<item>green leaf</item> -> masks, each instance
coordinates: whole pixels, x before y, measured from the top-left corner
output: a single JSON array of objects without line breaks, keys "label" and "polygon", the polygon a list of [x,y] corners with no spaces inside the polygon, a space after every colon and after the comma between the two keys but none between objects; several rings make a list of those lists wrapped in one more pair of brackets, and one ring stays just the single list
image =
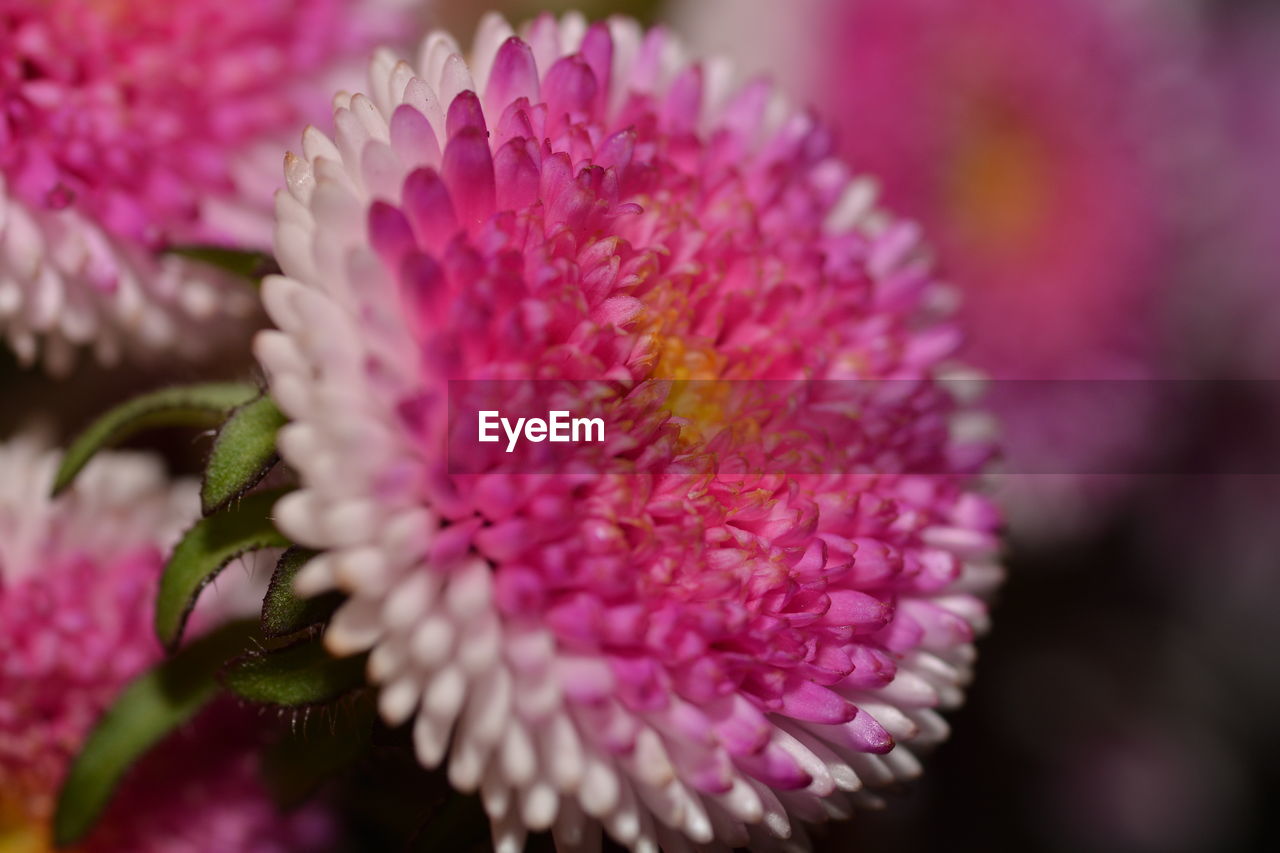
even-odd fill
[{"label": "green leaf", "polygon": [[338,658],[329,655],[319,638],[312,638],[274,650],[249,653],[228,664],[221,675],[224,685],[243,699],[256,703],[290,707],[301,707],[327,704],[365,685],[364,673],[367,655]]},{"label": "green leaf", "polygon": [[94,727],[71,766],[60,793],[53,823],[55,845],[60,847],[74,843],[87,834],[109,802],[120,780],[136,761],[170,732],[187,721],[219,691],[216,674],[227,659],[244,651],[249,646],[256,627],[250,619],[228,625],[191,643],[186,649],[135,679],[123,690]]},{"label": "green leaf", "polygon": [[288,549],[281,557],[271,578],[263,603],[261,625],[264,636],[272,638],[284,637],[326,622],[331,614],[344,599],[343,593],[332,591],[307,600],[294,593],[293,582],[300,569],[318,552],[294,546]]},{"label": "green leaf", "polygon": [[210,383],[168,388],[137,397],[109,411],[97,419],[72,442],[64,455],[53,485],[54,496],[66,489],[95,453],[106,447],[115,445],[145,429],[164,426],[192,426],[206,428],[222,423],[233,409],[250,401],[260,393],[256,386],[245,383]]},{"label": "green leaf", "polygon": [[202,510],[205,515],[210,515],[260,482],[278,459],[276,451],[276,437],[279,430],[288,420],[269,397],[263,395],[235,409],[223,424],[215,440],[202,482],[201,493]]},{"label": "green leaf", "polygon": [[216,514],[202,519],[189,529],[175,548],[164,570],[156,603],[155,630],[162,644],[171,652],[179,645],[185,624],[201,590],[234,558],[248,552],[264,548],[289,546],[290,542],[274,527],[270,515],[273,506],[285,490],[272,490],[253,494]]},{"label": "green leaf", "polygon": [[168,252],[208,265],[257,283],[267,275],[280,272],[279,266],[271,255],[257,251],[236,249],[213,245],[181,245],[169,247]]},{"label": "green leaf", "polygon": [[301,804],[326,781],[355,760],[369,748],[376,719],[376,699],[373,691],[362,691],[349,703],[338,703],[313,725],[305,725],[285,733],[263,754],[262,771],[267,788],[280,808],[289,809]]}]

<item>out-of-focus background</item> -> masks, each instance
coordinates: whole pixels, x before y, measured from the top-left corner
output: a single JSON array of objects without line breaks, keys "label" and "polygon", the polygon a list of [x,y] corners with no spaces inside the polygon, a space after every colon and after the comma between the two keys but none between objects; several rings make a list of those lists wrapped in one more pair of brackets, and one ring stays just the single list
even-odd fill
[{"label": "out-of-focus background", "polygon": [[[774,74],[792,100],[819,111],[854,171],[876,175],[884,205],[924,226],[970,334],[965,360],[999,383],[1104,379],[1123,392],[1036,403],[1037,394],[1012,394],[999,406],[1011,459],[992,484],[1010,506],[1009,572],[967,706],[952,716],[954,732],[915,785],[889,795],[887,809],[816,834],[824,850],[1222,851],[1280,849],[1280,475],[1280,370],[1280,3],[1275,0],[669,0],[585,0],[574,5],[593,18],[621,12],[672,25],[694,52],[727,54],[748,74]],[[27,411],[53,411],[65,436],[125,391],[110,372],[85,366],[68,383],[52,386],[0,355],[0,434],[11,434]],[[437,0],[436,19],[464,40],[491,4],[518,20],[561,3],[521,0],[495,4]],[[178,465],[197,459],[205,446],[180,437],[167,450]],[[185,377],[160,367],[127,380],[137,389]],[[247,369],[240,361],[223,364],[227,376]]]}]

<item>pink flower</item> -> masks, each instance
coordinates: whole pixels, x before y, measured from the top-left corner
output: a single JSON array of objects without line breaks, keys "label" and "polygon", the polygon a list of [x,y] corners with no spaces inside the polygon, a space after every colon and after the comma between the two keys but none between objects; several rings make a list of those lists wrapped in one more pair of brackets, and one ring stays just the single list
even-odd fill
[{"label": "pink flower", "polygon": [[[169,487],[157,460],[132,454],[107,454],[93,461],[71,491],[53,501],[47,497],[59,456],[27,436],[0,447],[0,699],[0,835],[16,849],[50,849],[50,821],[59,786],[87,734],[124,685],[163,656],[151,628],[152,603],[165,549],[198,510],[191,486]],[[102,822],[78,849],[101,851],[243,850],[318,849],[331,827],[327,815],[313,807],[291,817],[278,816],[257,777],[252,728],[236,717],[204,715],[149,756],[128,777]]]},{"label": "pink flower", "polygon": [[939,247],[963,292],[970,349],[978,365],[1002,378],[1122,378],[1145,374],[1152,330],[1134,322],[1165,271],[1158,266],[1166,222],[1160,212],[1162,189],[1149,159],[1157,154],[1142,109],[1151,107],[1148,75],[1157,71],[1144,41],[1151,36],[1113,8],[1130,4],[1067,0],[1027,3],[1012,1],[861,0],[843,6],[826,69],[850,83],[820,93],[838,118],[847,155],[882,179],[886,201],[920,217],[937,235]]},{"label": "pink flower", "polygon": [[1125,477],[1083,478],[1074,475],[1125,471],[1127,460],[1150,448],[1157,386],[1162,324],[1178,272],[1175,238],[1186,214],[1194,210],[1179,170],[1201,100],[1188,78],[1191,56],[1171,4],[1098,0],[940,0],[861,0],[841,6],[822,71],[850,84],[821,90],[820,102],[839,119],[843,149],[852,161],[882,178],[885,202],[922,221],[937,238],[943,269],[961,291],[969,360],[997,380],[1132,380],[1119,395],[1113,386],[1012,385],[991,399],[1005,426],[1011,472],[1052,471],[1069,476],[1012,478],[1008,483],[1012,518],[1024,533],[1055,534],[1089,525],[1126,487]]},{"label": "pink flower", "polygon": [[284,133],[325,113],[314,91],[325,91],[343,66],[404,24],[393,0],[271,0],[249,4],[214,2],[95,2],[91,0],[0,0],[0,331],[25,361],[35,358],[43,338],[46,359],[55,369],[66,369],[77,345],[92,345],[106,362],[128,349],[199,350],[212,336],[200,326],[213,318],[241,318],[253,309],[252,298],[214,272],[156,252],[171,244],[218,243],[256,247],[264,243],[266,211]]},{"label": "pink flower", "polygon": [[[594,26],[574,15],[534,20],[518,38],[498,15],[484,19],[469,59],[446,33],[429,35],[415,65],[378,56],[367,95],[339,97],[334,140],[309,130],[278,197],[277,252],[286,275],[267,280],[263,298],[280,331],[261,332],[255,347],[275,398],[291,418],[279,446],[303,487],[276,504],[277,524],[298,542],[324,551],[298,577],[303,592],[339,587],[351,595],[325,632],[335,654],[372,650],[368,669],[387,723],[412,721],[417,756],[426,767],[445,763],[454,786],[481,794],[500,850],[520,850],[526,831],[550,828],[570,850],[599,840],[600,828],[632,849],[736,846],[804,836],[803,822],[848,814],[850,794],[917,774],[917,750],[946,736],[940,709],[959,704],[986,609],[977,596],[996,582],[994,514],[958,460],[946,424],[952,408],[935,381],[956,340],[955,330],[927,310],[934,287],[914,228],[871,208],[866,190],[832,154],[830,136],[812,116],[792,110],[763,83],[737,87],[726,67],[689,62],[668,34],[620,17]],[[627,430],[605,452],[634,473],[596,468],[558,474],[451,474],[441,431],[450,379],[574,381]],[[866,443],[939,465],[933,476],[846,465],[860,451],[836,447],[823,473],[773,473],[764,454],[770,414],[726,422],[718,395],[734,380],[894,380],[915,406],[873,437],[892,403],[868,403]],[[686,398],[649,379],[703,379]]]}]

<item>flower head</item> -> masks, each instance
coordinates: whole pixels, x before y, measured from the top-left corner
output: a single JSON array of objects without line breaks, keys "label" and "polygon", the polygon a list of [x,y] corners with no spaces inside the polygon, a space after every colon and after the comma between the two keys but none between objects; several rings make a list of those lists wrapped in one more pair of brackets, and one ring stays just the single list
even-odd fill
[{"label": "flower head", "polygon": [[117,3],[112,0],[3,0],[0,4],[0,318],[0,331],[25,361],[33,359],[42,345],[53,368],[66,368],[76,345],[92,345],[104,360],[116,359],[122,349],[196,349],[211,337],[185,333],[212,318],[235,318],[252,312],[253,300],[213,271],[155,252],[172,244],[229,243],[259,247],[279,156],[273,153],[283,130],[323,114],[324,106],[309,89],[393,32],[400,16],[388,0],[276,0],[244,6],[210,1]]},{"label": "flower head", "polygon": [[[149,617],[165,549],[198,510],[193,488],[169,486],[156,459],[122,453],[103,455],[93,461],[70,491],[55,500],[47,498],[59,457],[30,435],[0,446],[0,693],[0,836],[17,849],[50,850],[50,822],[58,789],[88,732],[125,684],[162,656]],[[315,808],[285,819],[277,815],[256,775],[251,726],[227,716],[201,717],[194,726],[149,755],[127,779],[122,792],[80,850],[228,850],[314,849],[329,819]]]},{"label": "flower head", "polygon": [[[552,828],[561,845],[588,845],[601,831],[638,850],[694,842],[730,846],[803,835],[801,823],[846,813],[849,793],[916,774],[916,749],[946,734],[938,708],[958,704],[986,609],[976,594],[994,583],[994,514],[954,455],[935,378],[957,339],[952,326],[927,312],[933,285],[914,229],[871,209],[865,190],[832,155],[830,136],[812,116],[791,110],[762,82],[736,87],[724,67],[687,61],[669,34],[619,18],[590,26],[576,15],[537,18],[517,36],[497,15],[484,20],[468,60],[447,34],[429,35],[415,64],[377,55],[367,94],[339,98],[334,140],[308,129],[278,201],[277,250],[285,275],[267,280],[263,298],[280,331],[261,332],[256,347],[276,400],[291,417],[279,445],[303,486],[275,506],[280,529],[322,553],[298,577],[304,592],[339,587],[351,595],[325,631],[328,647],[340,655],[372,648],[368,671],[388,723],[412,720],[416,753],[427,767],[445,763],[453,785],[481,793],[501,850],[517,850],[527,830]],[[622,466],[546,473],[492,469],[462,474],[451,469],[441,427],[451,380],[537,381],[577,382],[603,395],[625,438],[604,448]],[[725,423],[719,395],[732,382],[757,379],[791,382],[899,381],[908,410],[870,402],[860,414],[866,444],[938,466],[931,476],[840,464],[799,474],[758,463],[770,417]],[[655,379],[713,383],[685,398]]]}]

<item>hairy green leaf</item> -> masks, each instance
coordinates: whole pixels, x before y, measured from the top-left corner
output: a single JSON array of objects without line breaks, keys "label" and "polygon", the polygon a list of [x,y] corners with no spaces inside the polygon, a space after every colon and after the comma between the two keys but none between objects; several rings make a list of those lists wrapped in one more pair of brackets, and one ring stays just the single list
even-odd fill
[{"label": "hairy green leaf", "polygon": [[155,630],[162,644],[171,651],[179,645],[185,624],[201,590],[234,558],[250,551],[273,547],[287,547],[290,543],[273,525],[270,515],[274,503],[283,494],[283,490],[271,490],[250,495],[214,515],[202,519],[189,529],[175,548],[164,570],[156,603]]},{"label": "hairy green leaf", "polygon": [[264,636],[274,638],[284,637],[325,622],[345,597],[340,592],[331,591],[309,599],[300,598],[294,591],[293,582],[300,569],[318,552],[294,546],[288,549],[281,557],[271,578],[263,603],[261,623]]},{"label": "hairy green leaf", "polygon": [[122,404],[99,417],[74,440],[66,451],[54,480],[53,492],[55,496],[67,488],[98,450],[117,444],[144,429],[165,426],[192,426],[206,428],[222,423],[233,409],[250,401],[260,393],[254,385],[243,383],[208,383],[168,388],[142,395]]},{"label": "hairy green leaf", "polygon": [[271,255],[257,251],[236,249],[213,245],[181,245],[169,247],[168,252],[220,269],[231,274],[251,281],[256,284],[267,275],[280,272],[279,266]]},{"label": "hairy green leaf", "polygon": [[202,482],[201,493],[202,510],[205,515],[210,515],[260,482],[278,459],[276,451],[276,437],[279,430],[288,420],[269,397],[263,395],[236,409],[223,424],[215,440]]},{"label": "hairy green leaf", "polygon": [[228,664],[221,676],[226,687],[241,697],[251,702],[289,707],[303,707],[327,704],[365,684],[364,672],[367,655],[338,658],[329,655],[318,637],[273,650],[249,653]]},{"label": "hairy green leaf", "polygon": [[249,647],[256,628],[251,619],[228,625],[191,643],[188,647],[131,682],[99,720],[73,762],[60,793],[53,823],[55,845],[59,847],[74,843],[89,832],[111,798],[120,780],[136,761],[175,728],[187,721],[219,691],[216,674],[227,659],[239,654]]}]

